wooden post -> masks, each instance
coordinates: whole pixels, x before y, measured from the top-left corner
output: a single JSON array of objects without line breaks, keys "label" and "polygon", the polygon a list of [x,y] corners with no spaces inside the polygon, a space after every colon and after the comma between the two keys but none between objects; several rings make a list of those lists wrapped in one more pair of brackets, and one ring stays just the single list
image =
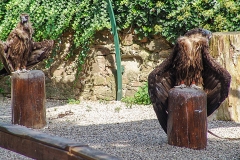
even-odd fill
[{"label": "wooden post", "polygon": [[45,96],[45,76],[43,72],[39,70],[33,70],[28,72],[22,73],[13,73],[11,76],[11,96],[12,118],[12,123],[22,125],[27,127],[39,129],[39,128],[43,128],[46,124],[46,117]]},{"label": "wooden post", "polygon": [[168,110],[168,123],[167,127],[168,141],[169,144],[181,147],[185,147],[193,149],[202,149],[206,148],[207,142],[207,115],[206,111],[207,103],[207,97],[204,91],[198,89],[198,90],[190,88],[183,88],[185,89],[178,88],[174,88],[169,91]]}]

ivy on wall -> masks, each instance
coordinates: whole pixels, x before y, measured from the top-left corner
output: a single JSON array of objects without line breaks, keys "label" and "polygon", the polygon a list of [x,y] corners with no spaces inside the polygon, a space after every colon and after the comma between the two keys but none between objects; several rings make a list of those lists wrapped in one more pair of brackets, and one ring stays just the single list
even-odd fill
[{"label": "ivy on wall", "polygon": [[[12,29],[15,27],[19,20],[19,15],[22,13],[29,13],[34,30],[34,39],[37,41],[44,39],[54,39],[57,43],[61,43],[59,38],[66,30],[70,29],[74,31],[74,43],[72,47],[73,48],[81,47],[82,49],[79,53],[78,59],[79,69],[80,71],[81,66],[84,62],[84,58],[85,58],[90,44],[96,31],[100,30],[105,27],[111,28],[108,22],[108,14],[106,8],[107,3],[105,1],[95,0],[83,0],[85,1],[79,0],[17,0],[4,0],[0,5],[0,39],[5,40]],[[48,59],[47,67],[51,66],[51,59]],[[55,48],[52,52],[56,52],[59,50]]]},{"label": "ivy on wall", "polygon": [[[129,28],[134,28],[135,33],[142,37],[156,34],[160,34],[173,43],[177,37],[183,34],[188,30],[196,27],[200,27],[214,31],[240,31],[240,1],[230,0],[146,0],[140,0],[136,1],[126,0],[113,0],[113,5],[117,23],[119,30]],[[19,14],[24,13],[29,13],[35,30],[34,36],[35,40],[48,39],[52,39],[57,40],[62,34],[66,30],[70,29],[74,31],[74,47],[80,47],[87,48],[93,39],[95,32],[104,28],[110,28],[110,22],[106,7],[107,7],[107,2],[103,0],[19,0],[1,0],[0,7],[0,40],[5,40],[10,31],[14,28],[18,21]],[[84,63],[84,57],[86,56],[86,52],[79,52],[80,56],[79,60],[79,64]]]},{"label": "ivy on wall", "polygon": [[141,0],[137,1],[123,0],[114,1],[114,2],[117,21],[121,28],[126,28],[134,24],[135,33],[139,33],[143,36],[147,36],[150,34],[154,34],[159,33],[168,39],[169,41],[174,42],[176,38],[180,35],[184,34],[188,30],[198,27],[204,28],[213,31],[235,31],[240,30],[240,1],[228,0],[162,0],[158,1],[154,0]]},{"label": "ivy on wall", "polygon": [[[116,20],[119,30],[130,28],[133,28],[135,33],[141,38],[157,34],[161,35],[171,42],[174,43],[177,37],[184,34],[187,30],[198,27],[208,29],[214,32],[227,31],[240,31],[240,0],[135,0],[112,0]],[[35,41],[39,41],[43,39],[54,39],[57,43],[53,51],[53,55],[58,52],[61,41],[59,37],[67,30],[70,30],[74,32],[74,43],[72,49],[77,47],[81,48],[78,53],[78,74],[81,69],[81,65],[83,64],[89,48],[96,32],[105,28],[110,28],[110,20],[107,11],[107,2],[103,0],[0,0],[0,40],[5,41],[11,30],[15,27],[19,20],[19,15],[22,13],[29,13],[35,31],[34,36]],[[150,103],[147,91],[147,87],[145,84],[136,95],[131,100],[131,98],[126,101],[137,103],[148,104]],[[52,59],[48,59],[47,67],[50,67]]]},{"label": "ivy on wall", "polygon": [[[130,27],[134,27],[136,33],[145,36],[152,34],[160,33],[168,39],[170,40],[184,33],[188,30],[197,27],[202,27],[214,31],[233,31],[240,30],[240,1],[228,0],[174,0],[161,1],[153,0],[140,0],[136,1],[124,0],[114,0],[113,4],[117,22],[119,29],[124,29]],[[75,31],[75,44],[78,46],[93,36],[96,31],[105,28],[105,27],[110,28],[108,13],[106,9],[107,3],[103,0],[29,0],[3,0],[0,4],[0,39],[4,40],[12,29],[16,24],[20,13],[29,13],[31,16],[31,20],[36,31],[34,35],[36,39],[47,39],[45,38],[57,39],[66,29],[71,28]]]},{"label": "ivy on wall", "polygon": [[78,46],[87,40],[92,37],[96,30],[100,30],[104,27],[109,27],[109,25],[106,25],[107,21],[106,2],[98,0],[91,1],[87,0],[70,0],[68,1],[62,0],[6,0],[0,5],[0,18],[1,22],[0,27],[0,39],[4,40],[18,21],[19,14],[24,13],[30,14],[31,20],[35,29],[34,38],[38,40],[41,39],[57,39],[66,29],[71,28],[75,31],[75,45]]}]

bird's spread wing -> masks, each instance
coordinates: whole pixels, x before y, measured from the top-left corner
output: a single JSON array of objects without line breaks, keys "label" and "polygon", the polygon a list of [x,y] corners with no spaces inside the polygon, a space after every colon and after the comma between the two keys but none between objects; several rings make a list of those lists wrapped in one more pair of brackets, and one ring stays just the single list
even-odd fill
[{"label": "bird's spread wing", "polygon": [[207,113],[208,117],[210,115],[218,108],[228,95],[230,86],[231,78],[231,76],[226,69],[225,69],[213,59],[210,55],[208,46],[205,46],[203,50],[203,67],[204,67],[202,75],[203,77],[203,86],[204,90],[207,94]]},{"label": "bird's spread wing", "polygon": [[[45,40],[41,42],[32,42],[32,51],[30,54],[27,64],[27,69],[29,69],[43,60],[48,56],[51,51],[53,47],[54,41],[52,40]],[[8,68],[12,66],[8,63],[7,57],[6,59],[7,54],[4,48],[5,48],[8,46],[4,47],[4,45],[8,45],[0,42],[0,57],[2,61],[3,65],[4,63],[4,67],[1,71],[0,69],[0,76],[5,76],[10,74],[14,71]]]},{"label": "bird's spread wing", "polygon": [[158,66],[149,74],[148,81],[148,90],[151,101],[156,114],[160,124],[166,133],[167,131],[167,122],[168,114],[167,110],[168,104],[168,93],[171,88],[175,85],[175,74],[173,70],[172,62],[174,58],[172,58],[176,55],[175,48],[173,52],[173,53]]},{"label": "bird's spread wing", "polygon": [[52,40],[43,40],[45,41],[37,42],[33,42],[33,47],[32,47],[33,49],[28,60],[27,67],[28,68],[29,68],[35,65],[40,62],[44,59],[47,58],[53,47],[54,41]]},{"label": "bird's spread wing", "polygon": [[[4,72],[5,72],[9,74],[13,71],[13,69],[7,58],[7,56],[6,52],[8,47],[6,43],[0,41],[0,57],[2,64],[3,62],[4,68],[3,67]],[[1,71],[0,73],[1,75]]]},{"label": "bird's spread wing", "polygon": [[[176,85],[176,70],[174,64],[174,60],[178,54],[179,50],[180,44],[176,43],[172,54],[162,63],[158,66],[149,74],[148,81],[149,93],[151,101],[160,124],[167,134],[168,105],[168,91]],[[210,56],[209,51],[209,47],[208,43],[204,43],[202,49],[203,70],[202,72],[203,84],[203,88],[207,95],[207,116],[211,115],[220,105],[228,95],[230,85],[231,77],[229,73],[222,67]]]}]

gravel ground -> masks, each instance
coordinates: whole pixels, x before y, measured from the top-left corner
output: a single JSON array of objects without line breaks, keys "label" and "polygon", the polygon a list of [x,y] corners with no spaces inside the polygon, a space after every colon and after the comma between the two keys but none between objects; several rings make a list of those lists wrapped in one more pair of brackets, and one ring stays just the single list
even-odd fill
[{"label": "gravel ground", "polygon": [[[134,105],[130,108],[123,103],[114,101],[109,102],[103,101],[95,102],[87,101],[83,101],[79,104],[69,104],[63,101],[47,100],[46,104],[47,110],[47,118],[48,126],[44,129],[40,129],[39,131],[49,134],[67,138],[81,142],[89,145],[89,146],[126,160],[147,160],[170,159],[180,159],[184,160],[197,159],[209,160],[216,159],[227,160],[240,159],[240,140],[228,140],[220,139],[208,134],[208,139],[207,148],[203,150],[195,150],[167,145],[167,136],[160,127],[155,114],[151,106]],[[223,137],[240,137],[240,124],[238,123],[227,121],[210,121],[208,124],[208,129],[213,132]],[[10,99],[6,98],[2,98],[0,101],[0,122],[11,123],[11,116]],[[9,160],[28,160],[28,158],[10,151],[0,148],[0,159]]]}]

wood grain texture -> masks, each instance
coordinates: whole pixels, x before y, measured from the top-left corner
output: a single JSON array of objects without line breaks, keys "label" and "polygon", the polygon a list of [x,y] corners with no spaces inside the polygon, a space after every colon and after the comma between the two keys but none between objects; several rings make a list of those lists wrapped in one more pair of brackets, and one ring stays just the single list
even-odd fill
[{"label": "wood grain texture", "polygon": [[43,72],[39,70],[33,70],[28,72],[22,73],[13,73],[11,79],[12,83],[11,90],[11,96],[12,118],[12,123],[15,124],[23,125],[27,127],[34,128],[43,128],[46,124],[46,110],[45,103],[46,99],[45,98],[45,76]]},{"label": "wood grain texture", "polygon": [[204,91],[190,88],[183,88],[185,89],[178,88],[174,88],[169,91],[168,108],[168,119],[167,124],[168,143],[171,145],[190,148],[195,149],[202,149],[206,148],[207,142],[207,109],[206,111],[207,105],[207,96]]},{"label": "wood grain texture", "polygon": [[0,123],[0,147],[13,151],[26,156],[32,158],[39,160],[118,160],[119,158],[109,155],[105,153],[92,148],[85,144],[64,138],[59,137],[55,136],[51,136],[40,132],[34,131],[23,126],[8,124]]}]

